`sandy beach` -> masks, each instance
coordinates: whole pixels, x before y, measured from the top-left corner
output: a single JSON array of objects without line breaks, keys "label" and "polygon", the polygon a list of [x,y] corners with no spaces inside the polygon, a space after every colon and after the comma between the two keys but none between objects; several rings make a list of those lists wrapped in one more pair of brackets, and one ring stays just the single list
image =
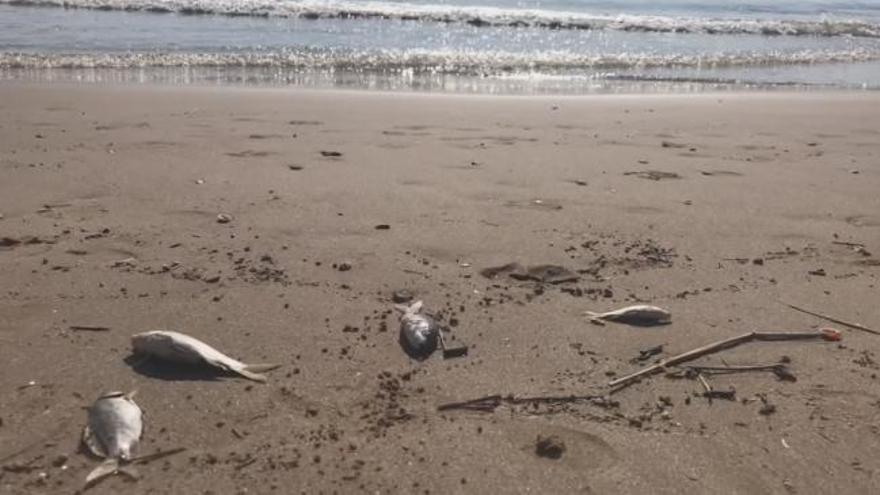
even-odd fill
[{"label": "sandy beach", "polygon": [[[557,97],[432,95],[281,89],[46,85],[0,84],[0,465],[0,493],[74,493],[98,462],[79,446],[87,408],[104,390],[134,391],[146,415],[141,454],[185,446],[186,451],[138,466],[139,482],[111,476],[88,493],[782,493],[876,493],[880,484],[880,386],[877,381],[880,338],[792,310],[784,302],[880,329],[880,97],[875,93],[754,93]],[[718,366],[786,364],[796,382],[765,372],[705,376],[710,386],[732,397],[707,399],[700,380],[658,374],[611,394],[607,382],[689,349],[751,331],[809,331],[828,326],[841,330],[842,341],[753,342],[689,363]],[[142,363],[131,355],[130,335],[159,328],[188,333],[247,363],[279,363],[264,385],[228,375]],[[411,360],[401,349],[391,293],[408,289],[445,328],[448,342],[470,347],[466,358]],[[583,311],[607,311],[633,304],[654,304],[672,312],[672,324],[654,327],[590,323]],[[555,284],[500,275],[488,280],[480,271],[510,263],[560,265],[578,274],[579,280]],[[491,411],[438,410],[438,405],[496,394],[515,397],[596,395],[592,401],[503,404]],[[565,445],[559,459],[536,454],[537,437],[553,437]],[[663,345],[660,353],[637,361],[641,351]]]}]

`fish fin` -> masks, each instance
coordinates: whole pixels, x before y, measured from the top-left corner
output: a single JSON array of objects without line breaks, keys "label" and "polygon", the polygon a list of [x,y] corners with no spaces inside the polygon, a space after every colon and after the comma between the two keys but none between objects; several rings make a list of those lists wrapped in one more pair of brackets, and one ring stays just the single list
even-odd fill
[{"label": "fish fin", "polygon": [[247,369],[246,367],[232,371],[248,379],[262,383],[264,383],[267,381],[267,377],[261,374],[252,372]]},{"label": "fish fin", "polygon": [[601,326],[605,326],[604,316],[602,313],[598,313],[590,311],[583,311],[583,315],[589,318],[590,323]]},{"label": "fish fin", "polygon": [[281,364],[271,363],[259,363],[257,364],[249,364],[245,365],[244,369],[250,372],[257,373],[261,373],[273,370],[281,367]]},{"label": "fish fin", "polygon": [[132,481],[136,481],[140,479],[140,475],[137,469],[131,466],[126,466],[124,467],[119,467],[117,470],[118,473],[123,475]]},{"label": "fish fin", "polygon": [[416,301],[409,305],[401,304],[397,304],[393,307],[403,315],[413,314],[417,314],[423,306],[423,302],[420,300]]},{"label": "fish fin", "polygon": [[88,474],[85,481],[86,486],[89,486],[108,476],[115,474],[119,468],[118,459],[112,458],[103,462]]},{"label": "fish fin", "polygon": [[90,452],[97,457],[105,458],[107,455],[105,450],[98,440],[94,433],[88,425],[86,425],[83,430],[82,439],[83,444],[87,447]]}]

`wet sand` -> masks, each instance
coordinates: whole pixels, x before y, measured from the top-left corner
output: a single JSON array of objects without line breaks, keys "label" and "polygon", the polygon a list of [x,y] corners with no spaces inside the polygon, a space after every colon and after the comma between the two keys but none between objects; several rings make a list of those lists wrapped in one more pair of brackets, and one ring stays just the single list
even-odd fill
[{"label": "wet sand", "polygon": [[[135,484],[115,476],[90,489],[90,493],[525,493],[871,493],[877,491],[880,389],[877,378],[879,337],[824,322],[781,305],[781,300],[880,328],[880,98],[875,94],[731,94],[691,96],[481,97],[275,90],[3,84],[0,92],[0,493],[72,493],[98,461],[79,451],[85,408],[104,390],[135,390],[148,422],[140,453],[186,446],[186,452],[138,466],[143,478]],[[658,375],[611,394],[605,384],[658,359],[749,331],[808,331],[825,326],[841,328],[843,341],[753,343],[699,359],[696,365],[753,365],[786,362],[797,382],[758,372],[706,377],[716,390],[735,390],[735,400],[706,399],[699,380]],[[168,328],[191,334],[246,362],[280,362],[265,385],[202,370],[143,363],[129,355],[131,333]],[[468,357],[413,361],[401,349],[390,294],[403,287],[413,292],[447,329],[449,343],[469,345]],[[673,323],[658,327],[590,324],[581,313],[651,303],[671,310]],[[492,412],[436,410],[440,404],[495,394],[525,396],[597,395],[589,402],[502,405]],[[579,281],[555,284],[480,275],[482,269],[516,261],[524,265],[558,264],[579,273]],[[536,438],[554,435],[566,445],[559,459],[536,456]],[[639,351],[660,345],[664,352],[639,363]],[[77,325],[109,327],[107,331],[73,330]]]}]

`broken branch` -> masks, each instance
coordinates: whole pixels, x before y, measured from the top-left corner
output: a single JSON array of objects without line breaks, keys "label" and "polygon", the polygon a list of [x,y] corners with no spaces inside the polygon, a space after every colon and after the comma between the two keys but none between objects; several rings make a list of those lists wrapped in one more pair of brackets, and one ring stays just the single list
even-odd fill
[{"label": "broken branch", "polygon": [[781,303],[795,310],[832,322],[851,328],[876,335],[880,335],[880,331],[875,330],[868,328],[856,323],[851,323],[820,313],[816,312],[784,302]]},{"label": "broken branch", "polygon": [[608,385],[613,388],[626,385],[642,377],[656,373],[665,368],[689,361],[705,355],[721,351],[750,341],[778,341],[820,339],[835,341],[840,339],[840,333],[833,329],[822,329],[817,332],[753,332],[733,337],[688,351],[672,357],[633,373],[612,381]]}]

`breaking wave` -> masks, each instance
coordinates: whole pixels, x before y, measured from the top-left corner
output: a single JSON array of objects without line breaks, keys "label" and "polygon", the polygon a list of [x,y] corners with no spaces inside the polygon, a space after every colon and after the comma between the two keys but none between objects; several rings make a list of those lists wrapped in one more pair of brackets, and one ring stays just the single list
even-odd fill
[{"label": "breaking wave", "polygon": [[521,27],[578,30],[609,30],[670,33],[735,34],[775,36],[843,36],[880,38],[880,24],[865,21],[839,19],[807,20],[715,19],[702,18],[632,15],[608,16],[550,10],[446,5],[429,5],[383,2],[365,2],[318,0],[0,0],[0,4],[30,6],[47,6],[104,10],[116,10],[166,13],[266,17],[293,17],[305,19],[382,19],[466,24],[474,26]]},{"label": "breaking wave", "polygon": [[563,52],[529,52],[517,53],[492,51],[388,50],[369,52],[357,52],[330,50],[291,49],[282,51],[201,53],[158,52],[89,54],[49,54],[0,52],[0,68],[12,69],[95,68],[204,67],[235,67],[396,72],[408,70],[423,72],[468,75],[490,75],[527,72],[567,72],[581,70],[613,70],[647,68],[704,68],[749,67],[861,62],[880,60],[880,52],[866,50],[832,51],[807,50],[789,53],[687,55],[622,54],[584,55]]}]

